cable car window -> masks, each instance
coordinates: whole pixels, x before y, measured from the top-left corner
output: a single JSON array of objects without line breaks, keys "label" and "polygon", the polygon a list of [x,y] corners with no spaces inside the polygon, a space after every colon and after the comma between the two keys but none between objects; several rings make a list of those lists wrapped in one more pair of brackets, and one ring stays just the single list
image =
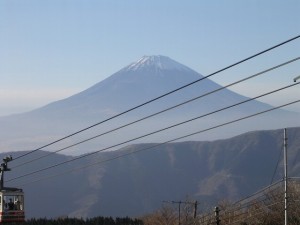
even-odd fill
[{"label": "cable car window", "polygon": [[23,204],[23,196],[21,195],[4,195],[3,198],[4,210],[22,210],[24,209]]}]

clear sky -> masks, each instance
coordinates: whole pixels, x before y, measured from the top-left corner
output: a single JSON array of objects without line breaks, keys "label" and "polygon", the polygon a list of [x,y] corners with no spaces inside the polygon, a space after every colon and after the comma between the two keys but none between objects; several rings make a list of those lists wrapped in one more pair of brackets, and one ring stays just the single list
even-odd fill
[{"label": "clear sky", "polygon": [[[0,115],[23,112],[42,106],[50,102],[64,98],[83,90],[104,79],[125,66],[145,55],[165,55],[191,68],[204,75],[208,74],[248,56],[300,34],[300,0],[222,0],[216,1],[192,0],[38,0],[0,0]],[[211,79],[223,85],[293,58],[300,56],[300,39],[294,42],[243,65],[221,74]],[[248,96],[255,96],[259,90],[268,90],[291,83],[293,78],[300,74],[300,62],[236,87],[232,90]],[[265,100],[264,101],[275,105],[299,98],[300,86]],[[300,105],[295,105],[289,109],[300,112]]]}]

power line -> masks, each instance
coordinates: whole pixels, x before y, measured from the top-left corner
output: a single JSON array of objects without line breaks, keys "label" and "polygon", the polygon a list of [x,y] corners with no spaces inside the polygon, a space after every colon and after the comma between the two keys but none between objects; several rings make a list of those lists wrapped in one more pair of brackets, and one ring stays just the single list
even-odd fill
[{"label": "power line", "polygon": [[[225,223],[232,224],[239,223],[245,220],[257,215],[256,212],[261,211],[258,213],[267,213],[270,207],[280,203],[283,204],[283,200],[277,200],[282,194],[280,190],[283,184],[283,180],[278,182],[270,185],[253,194],[249,197],[245,198],[234,203],[228,208],[222,209],[220,216]],[[208,221],[213,217],[213,213],[209,213],[202,217],[202,221]],[[293,199],[293,203],[299,201],[298,199]],[[252,207],[257,206],[259,207]]]},{"label": "power line", "polygon": [[270,186],[265,187],[262,189],[242,199],[241,199],[233,204],[233,205],[237,205],[240,204],[248,199],[249,199],[262,193],[268,190],[269,192],[271,189],[271,188],[275,187],[281,184],[283,180],[279,180],[281,181],[278,181],[274,183],[269,185]]},{"label": "power line", "polygon": [[[260,203],[262,202],[266,202],[266,200],[270,200],[270,196],[269,195],[270,193],[272,194],[271,196],[272,198],[277,197],[282,195],[282,193],[274,193],[270,192],[271,191],[279,191],[277,190],[281,187],[278,185],[282,184],[282,181],[280,181],[272,185],[268,186],[253,194],[248,197],[238,201],[238,202],[232,204],[231,208],[226,210],[224,210],[224,212],[229,213],[236,212],[236,211],[244,209]],[[271,190],[271,188],[275,188],[273,189]],[[269,193],[265,191],[269,191]],[[249,200],[248,201],[248,202],[245,201]]]},{"label": "power line", "polygon": [[[259,209],[251,210],[249,214],[249,211],[246,211],[239,214],[235,214],[235,212],[237,212],[241,209],[234,209],[228,212],[228,210],[221,210],[220,216],[221,220],[222,221],[226,220],[225,221],[229,220],[229,222],[223,224],[230,224],[240,223],[254,216],[257,216],[258,214],[265,213],[260,207]],[[208,224],[216,224],[215,219],[215,215],[212,213],[207,213],[205,216],[201,217],[200,218],[199,223],[207,225]],[[278,204],[282,202],[278,201],[267,205],[263,205],[266,207],[270,207]],[[247,216],[244,218],[236,219],[237,218],[242,217],[240,216],[245,215]],[[254,203],[257,204],[261,202],[259,202]],[[256,212],[259,212],[255,214],[252,214]],[[233,215],[229,215],[232,213],[233,213]],[[250,215],[251,216],[248,216],[246,215]],[[215,222],[210,222],[213,221]]]},{"label": "power line", "polygon": [[[70,162],[96,154],[100,152],[105,151],[112,148],[117,147],[124,144],[146,137],[157,133],[170,129],[183,124],[193,121],[197,119],[205,117],[213,114],[236,106],[256,99],[265,96],[293,86],[300,84],[300,83],[295,83],[273,91],[269,92],[247,100],[234,104],[212,112],[196,117],[193,118],[167,127],[149,133],[132,139],[113,145],[100,150],[83,155],[64,162],[53,165],[40,170],[41,171],[42,171],[56,167],[64,164]],[[35,173],[37,172],[32,172]]]},{"label": "power line", "polygon": [[158,115],[168,111],[184,105],[191,102],[207,96],[225,89],[235,85],[239,83],[245,82],[245,81],[256,77],[284,66],[285,66],[296,61],[300,59],[300,57],[298,57],[293,59],[277,65],[262,71],[255,74],[242,79],[219,88],[201,95],[183,102],[155,113],[142,118],[126,124],[110,130],[92,137],[86,139],[71,145],[65,147],[55,151],[28,161],[12,167],[12,169],[15,168],[20,167],[29,163],[36,161],[54,154],[65,150],[78,145],[94,139],[105,135],[121,129],[129,126],[142,121]]},{"label": "power line", "polygon": [[249,60],[279,47],[295,40],[299,38],[300,36],[300,35],[299,35],[285,41],[271,47],[260,52],[250,56],[246,58],[214,72],[206,76],[189,83],[171,91],[152,99],[134,107],[124,111],[116,115],[101,121],[85,128],[59,139],[36,149],[14,158],[14,160],[16,160],[24,157],[35,152],[44,148],[52,145],[66,139],[97,126],[113,119],[132,111],[148,104],[162,98],[167,96],[180,90],[190,86],[203,80],[229,69]]},{"label": "power line", "polygon": [[[199,131],[177,138],[155,145],[151,147],[147,148],[148,149],[160,146],[164,144],[176,141],[205,132],[218,128],[234,123],[263,114],[280,108],[294,104],[300,102],[300,100],[296,100],[282,105],[265,110],[257,113],[253,114],[237,119],[218,125]],[[174,125],[167,128],[162,129],[158,131],[152,132],[148,134],[140,136],[141,137],[136,138],[117,144],[97,151],[69,160],[38,170],[10,179],[6,182],[9,182],[28,176],[47,170],[60,166],[67,163],[72,162],[79,159],[84,158],[89,156],[106,150],[129,142],[133,140],[137,140],[138,138],[142,138],[151,135],[155,133],[160,132],[163,130],[170,129],[168,128],[176,126]],[[190,121],[194,120],[196,118],[189,120]],[[181,124],[185,122],[182,122],[178,124]],[[219,111],[221,110],[216,110]],[[139,151],[134,151],[137,152]]]},{"label": "power line", "polygon": [[[234,224],[239,223],[239,224],[244,221],[247,220],[248,220],[253,217],[256,217],[261,214],[266,213],[266,212],[261,209],[263,208],[260,208],[253,210],[249,213],[250,212],[246,212],[238,215],[233,216],[232,220],[233,219],[236,217],[240,216],[244,214],[248,215],[250,215],[245,217],[247,218],[242,218],[236,221],[230,223],[230,224]],[[268,208],[269,207],[282,203],[281,201],[276,201],[278,202],[275,202],[264,206]]]},{"label": "power line", "polygon": [[186,123],[211,115],[216,113],[245,103],[267,95],[272,94],[274,93],[291,87],[300,84],[300,83],[296,83],[277,89],[267,93],[251,98],[248,99],[232,105],[214,111],[185,121],[166,127],[140,136],[111,146],[105,148],[100,150],[89,153],[66,161],[61,163],[56,164],[52,166],[47,167],[40,170],[42,171],[56,167],[64,164],[70,162],[83,158],[105,151],[112,148],[117,147],[148,136],[167,130]]}]

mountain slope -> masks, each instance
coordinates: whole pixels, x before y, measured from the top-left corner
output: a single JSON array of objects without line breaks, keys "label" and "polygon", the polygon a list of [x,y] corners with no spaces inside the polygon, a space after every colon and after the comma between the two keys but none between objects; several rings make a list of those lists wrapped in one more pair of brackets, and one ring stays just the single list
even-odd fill
[{"label": "mountain slope", "polygon": [[[20,150],[29,149],[53,140],[116,115],[122,112],[203,77],[203,76],[189,68],[165,56],[146,56],[127,66],[111,76],[88,89],[66,99],[61,100],[27,113],[0,118],[0,124],[2,128],[0,138],[2,145],[1,149],[15,149]],[[247,99],[247,98],[224,88],[223,90],[146,120],[108,135],[84,147],[74,150],[79,153],[96,150],[102,147],[116,144],[116,140],[120,142],[170,126],[192,118],[212,112]],[[184,89],[144,106],[118,118],[101,125],[87,133],[79,139],[106,132],[117,127],[152,114],[222,87],[207,78]],[[269,109],[272,107],[256,100],[222,112],[219,112],[154,136],[138,141],[142,142],[159,142],[185,135],[203,129],[218,125],[250,114]],[[300,125],[299,114],[280,110],[229,126],[226,128],[204,133],[196,137],[193,137],[189,140],[210,140],[230,137],[250,130],[269,129]],[[65,144],[79,140],[75,137]]]},{"label": "mountain slope", "polygon": [[[234,200],[247,196],[270,184],[283,143],[283,129],[277,130],[250,132],[228,139],[216,141],[171,143],[166,145],[122,157],[119,156],[147,148],[153,144],[138,144],[113,152],[102,153],[97,156],[86,158],[55,169],[46,173],[37,174],[35,178],[29,177],[17,180],[19,184],[28,183],[22,187],[26,194],[26,205],[28,217],[54,217],[66,215],[80,217],[89,217],[102,215],[109,216],[135,216],[151,212],[161,207],[162,201],[166,200],[173,201],[185,200],[187,196],[191,199],[200,201],[200,210],[223,199]],[[288,128],[288,142],[289,176],[294,177],[300,175],[299,151],[300,139],[300,128]],[[55,155],[44,160],[40,160],[38,164],[32,163],[23,168],[16,168],[8,174],[7,178],[13,177],[39,169],[52,164],[66,160],[67,156]],[[121,157],[80,170],[58,176],[51,177],[56,174],[60,174],[71,169],[93,164],[98,161],[105,161],[117,157]],[[282,160],[281,160],[275,176],[275,181],[281,179],[283,175]],[[36,179],[44,178],[48,176],[53,178],[30,183]],[[23,153],[13,153],[13,157]],[[35,157],[46,153],[40,152]],[[15,186],[11,182],[9,186]]]},{"label": "mountain slope", "polygon": [[[82,109],[98,112],[115,112],[119,113],[127,109],[164,94],[196,80],[204,78],[203,76],[189,68],[164,56],[145,56],[136,62],[129,65],[111,76],[88,89],[67,99],[53,103],[36,111],[43,111],[70,110],[75,109],[79,111]],[[181,101],[195,97],[222,87],[209,79],[205,79],[200,82],[182,90],[165,99],[159,100],[158,106],[172,105]],[[222,106],[226,103],[244,100],[247,99],[227,89],[212,97],[208,96],[198,108],[206,108],[213,109],[217,106]],[[266,108],[268,106],[262,103],[256,102],[256,107]]]}]

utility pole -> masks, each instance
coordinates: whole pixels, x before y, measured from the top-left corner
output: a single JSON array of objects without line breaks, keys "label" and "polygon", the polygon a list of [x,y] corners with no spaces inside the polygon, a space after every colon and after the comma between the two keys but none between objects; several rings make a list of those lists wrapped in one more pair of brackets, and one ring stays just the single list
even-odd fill
[{"label": "utility pole", "polygon": [[178,224],[181,225],[181,204],[190,204],[194,205],[194,218],[196,218],[197,213],[197,209],[198,201],[193,202],[183,201],[162,201],[165,203],[174,204],[178,204]]},{"label": "utility pole", "polygon": [[289,224],[288,223],[288,214],[287,210],[288,204],[288,173],[287,168],[288,170],[287,162],[288,164],[287,155],[287,131],[285,127],[284,132],[284,201],[285,219],[285,225]]},{"label": "utility pole", "polygon": [[197,213],[198,201],[195,201],[194,204],[194,216],[193,214],[194,220],[197,216]]},{"label": "utility pole", "polygon": [[178,204],[178,224],[181,225],[181,204],[184,202],[180,201],[163,201],[164,203],[177,204]]},{"label": "utility pole", "polygon": [[178,204],[179,205],[178,210],[179,208],[178,216],[179,214],[178,219],[178,224],[181,225],[181,204],[182,202],[181,201],[177,202],[173,201],[172,203]]},{"label": "utility pole", "polygon": [[220,221],[221,221],[219,217],[219,213],[220,211],[219,207],[215,207],[214,211],[215,213],[215,219],[216,225],[220,225]]}]

